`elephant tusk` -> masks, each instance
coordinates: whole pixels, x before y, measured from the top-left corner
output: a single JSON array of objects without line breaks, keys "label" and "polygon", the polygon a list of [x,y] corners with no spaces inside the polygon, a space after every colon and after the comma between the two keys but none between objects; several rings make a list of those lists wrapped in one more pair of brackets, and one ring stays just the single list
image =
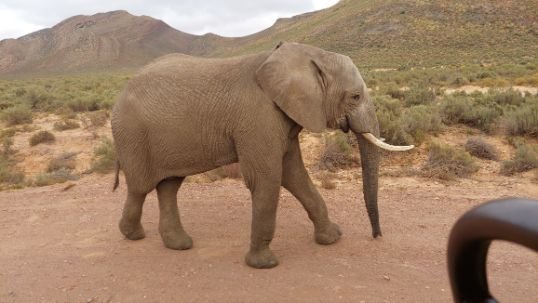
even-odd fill
[{"label": "elephant tusk", "polygon": [[383,149],[390,151],[407,151],[412,149],[416,146],[412,145],[408,146],[394,146],[386,143],[381,140],[371,133],[361,133],[361,135],[365,137],[368,141],[377,146]]}]

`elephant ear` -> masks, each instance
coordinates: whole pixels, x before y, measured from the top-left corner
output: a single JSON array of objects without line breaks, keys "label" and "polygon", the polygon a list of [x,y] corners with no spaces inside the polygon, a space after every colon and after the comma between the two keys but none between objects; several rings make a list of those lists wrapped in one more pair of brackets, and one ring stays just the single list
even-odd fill
[{"label": "elephant ear", "polygon": [[323,87],[326,82],[324,74],[310,52],[299,45],[291,43],[280,43],[273,51],[266,61],[260,66],[256,73],[258,83],[262,89],[278,106],[287,115],[298,124],[312,132],[322,132],[326,127],[327,122],[323,108]]}]

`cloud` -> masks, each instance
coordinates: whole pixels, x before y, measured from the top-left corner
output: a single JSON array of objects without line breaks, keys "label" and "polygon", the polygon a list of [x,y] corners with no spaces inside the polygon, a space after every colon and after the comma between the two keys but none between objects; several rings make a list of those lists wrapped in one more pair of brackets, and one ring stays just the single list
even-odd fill
[{"label": "cloud", "polygon": [[164,21],[182,31],[195,34],[202,34],[210,32],[226,36],[241,36],[254,33],[264,29],[273,24],[277,18],[286,17],[324,8],[335,4],[339,0],[259,0],[255,1],[235,0],[222,1],[218,0],[185,0],[181,1],[165,0],[121,0],[117,1],[101,0],[2,0],[0,7],[0,39],[17,37],[38,29],[51,26],[69,17],[82,14],[87,15],[114,10],[123,9],[135,15],[147,15]]}]

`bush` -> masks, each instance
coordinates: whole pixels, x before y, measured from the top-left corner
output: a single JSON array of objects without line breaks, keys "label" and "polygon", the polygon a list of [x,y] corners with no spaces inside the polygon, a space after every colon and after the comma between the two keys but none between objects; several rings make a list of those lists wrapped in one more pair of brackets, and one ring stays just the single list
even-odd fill
[{"label": "bush", "polygon": [[494,104],[482,102],[474,102],[471,96],[463,95],[455,95],[451,96],[446,96],[443,103],[442,102],[441,111],[443,122],[450,124],[462,123],[469,126],[474,127],[486,132],[492,132],[495,127],[495,123],[502,114],[502,110]]},{"label": "bush", "polygon": [[352,148],[348,141],[347,135],[341,132],[337,132],[333,134],[328,136],[325,141],[325,145],[320,161],[320,165],[322,169],[334,170],[338,168],[344,168],[349,166],[353,162],[352,153]]},{"label": "bush", "polygon": [[462,150],[451,147],[447,145],[433,144],[429,148],[428,160],[422,169],[422,175],[428,177],[433,177],[445,180],[451,180],[457,177],[466,177],[477,171],[478,168],[470,154]]},{"label": "bush", "polygon": [[43,143],[51,143],[55,141],[55,136],[51,133],[47,131],[39,131],[39,132],[33,135],[29,140],[30,146],[34,146]]},{"label": "bush", "polygon": [[59,121],[58,121],[54,123],[54,129],[58,131],[63,131],[68,130],[75,129],[80,127],[80,124],[77,122],[73,120],[67,119]]},{"label": "bush", "polygon": [[116,157],[115,148],[112,140],[108,138],[104,138],[101,143],[94,151],[94,156],[92,160],[91,169],[94,172],[104,174],[114,170],[116,161]]},{"label": "bush", "polygon": [[538,138],[538,98],[535,98],[534,102],[524,105],[520,107],[513,111],[507,113],[504,118],[507,131],[510,135],[526,135]]},{"label": "bush", "polygon": [[41,187],[42,186],[47,186],[59,183],[64,183],[71,180],[76,180],[79,178],[72,174],[71,170],[65,169],[61,169],[48,173],[42,173],[36,176],[33,182],[33,185]]},{"label": "bush", "polygon": [[14,168],[6,158],[2,156],[0,156],[0,183],[14,184],[18,184],[23,182],[25,177],[24,174]]},{"label": "bush", "polygon": [[331,173],[326,173],[328,172],[321,174],[320,179],[322,188],[331,190],[336,188],[336,184],[334,181],[334,175]]},{"label": "bush", "polygon": [[223,167],[222,166],[224,176],[227,178],[236,179],[241,179],[242,177],[240,166],[238,163],[232,163],[234,164],[227,165]]},{"label": "bush", "polygon": [[2,121],[6,122],[8,126],[23,124],[28,123],[32,123],[32,111],[27,107],[23,105],[19,105],[5,109],[0,117]]},{"label": "bush", "polygon": [[109,113],[105,111],[98,111],[94,112],[91,112],[86,115],[90,123],[86,123],[85,128],[89,128],[90,127],[95,128],[104,126],[108,120],[109,116]]},{"label": "bush", "polygon": [[436,95],[435,91],[427,87],[425,88],[418,87],[414,87],[404,93],[404,101],[406,106],[422,105],[434,103],[433,102],[435,99]]},{"label": "bush", "polygon": [[508,161],[503,161],[501,169],[501,174],[506,175],[512,175],[515,173],[528,171],[533,169],[538,168],[538,146],[520,145],[516,150],[515,155],[513,159]]},{"label": "bush", "polygon": [[400,120],[400,127],[410,136],[406,139],[402,140],[404,144],[411,144],[420,145],[425,139],[427,134],[430,133],[436,134],[441,130],[442,126],[441,118],[436,110],[431,107],[423,105],[418,105],[405,110]]},{"label": "bush", "polygon": [[526,100],[524,96],[519,92],[512,89],[510,89],[503,92],[495,92],[491,94],[491,99],[492,97],[493,101],[502,106],[519,106],[523,104]]},{"label": "bush", "polygon": [[75,157],[78,153],[74,153],[70,152],[72,153],[65,153],[51,160],[47,168],[47,172],[52,172],[64,169],[65,170],[74,170],[76,167],[76,161]]},{"label": "bush", "polygon": [[400,145],[420,144],[425,140],[427,133],[435,133],[441,130],[442,126],[441,118],[436,108],[431,106],[421,105],[403,109],[401,101],[384,96],[376,99],[377,116],[380,126],[381,137],[385,138],[388,143]]},{"label": "bush", "polygon": [[473,156],[484,159],[493,160],[498,160],[498,151],[493,145],[488,143],[479,137],[472,137],[467,140],[465,146],[465,150]]}]

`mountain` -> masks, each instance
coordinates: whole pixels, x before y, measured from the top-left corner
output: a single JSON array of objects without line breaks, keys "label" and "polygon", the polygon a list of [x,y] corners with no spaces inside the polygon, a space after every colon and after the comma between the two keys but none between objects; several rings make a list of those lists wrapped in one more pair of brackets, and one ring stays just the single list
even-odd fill
[{"label": "mountain", "polygon": [[106,13],[101,13],[91,16],[76,16],[65,20],[53,27],[35,32],[17,39],[9,39],[0,41],[0,74],[48,73],[126,69],[138,67],[159,56],[173,52],[192,53],[195,49],[197,54],[203,54],[211,44],[196,42],[201,39],[211,40],[211,35],[201,36],[192,35],[176,30],[162,21],[145,16],[134,16],[125,11],[114,11]]},{"label": "mountain", "polygon": [[154,58],[167,53],[178,52],[201,56],[232,56],[270,49],[280,41],[294,41],[310,44],[348,55],[361,67],[372,68],[426,67],[444,65],[459,65],[473,63],[498,64],[538,60],[538,2],[534,0],[460,0],[456,1],[434,0],[341,0],[338,4],[330,8],[289,18],[280,19],[271,27],[258,33],[241,38],[227,38],[212,34],[200,36],[187,34],[172,28],[162,21],[144,16],[134,16],[124,11],[118,11],[87,16],[74,16],[51,28],[36,32],[20,38],[0,41],[0,75],[28,73],[73,72],[78,71],[132,69],[145,64]]}]

